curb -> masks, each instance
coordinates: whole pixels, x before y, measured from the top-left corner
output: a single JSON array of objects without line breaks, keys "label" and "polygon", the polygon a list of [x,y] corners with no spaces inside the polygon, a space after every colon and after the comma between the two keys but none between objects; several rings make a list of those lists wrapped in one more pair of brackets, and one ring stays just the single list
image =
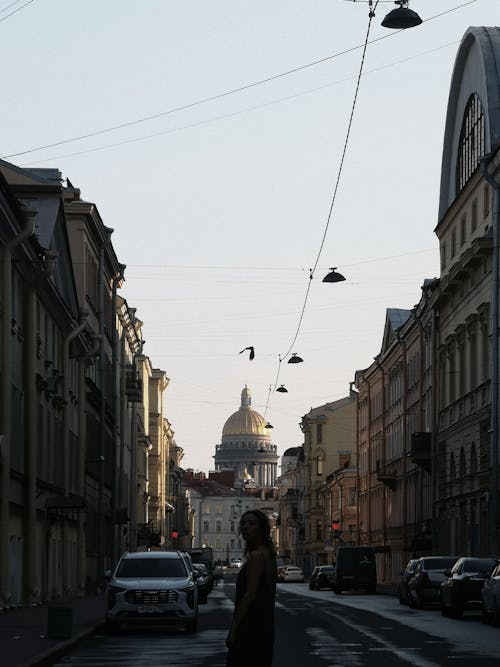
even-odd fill
[{"label": "curb", "polygon": [[18,665],[18,667],[45,667],[51,664],[60,657],[65,654],[80,643],[97,632],[99,629],[104,627],[104,623],[99,623],[94,626],[88,628],[82,631],[73,637],[58,644],[30,659]]}]

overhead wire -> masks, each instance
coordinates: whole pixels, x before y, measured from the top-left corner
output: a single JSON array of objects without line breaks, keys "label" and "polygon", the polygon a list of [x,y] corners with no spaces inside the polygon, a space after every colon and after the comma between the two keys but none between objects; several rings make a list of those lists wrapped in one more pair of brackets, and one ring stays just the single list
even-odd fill
[{"label": "overhead wire", "polygon": [[[10,17],[17,13],[27,6],[33,3],[36,0],[28,0],[25,4],[18,8],[13,11],[0,19],[0,23],[6,20]],[[0,10],[0,13],[2,13],[19,2],[21,0],[16,0],[16,1],[5,7],[4,9]]]},{"label": "overhead wire", "polygon": [[[360,49],[366,49],[366,45],[360,44],[330,55],[250,83],[239,86],[229,90],[160,112],[98,130],[79,135],[40,146],[27,149],[17,152],[3,155],[1,159],[8,159],[78,141],[146,122],[185,110],[239,93],[262,85],[318,65],[333,59]],[[422,22],[428,22],[476,2],[478,0],[466,0],[468,1],[428,18]],[[394,36],[403,31],[403,28],[370,40],[370,45]],[[17,10],[18,11],[27,5],[35,1],[31,0]]]},{"label": "overhead wire", "polygon": [[[71,153],[53,156],[40,160],[31,161],[20,165],[26,167],[82,155],[118,147],[191,129],[211,124],[222,120],[226,120],[247,113],[299,98],[354,79],[358,75],[354,75],[296,93],[234,111],[225,113],[192,123],[154,133],[131,138]],[[375,73],[394,66],[457,44],[461,40],[455,40],[441,46],[418,53],[403,59],[397,60],[365,72],[365,75]]]},{"label": "overhead wire", "polygon": [[270,399],[272,392],[275,391],[278,385],[280,372],[282,363],[289,355],[298,337],[302,324],[314,274],[323,250],[330,224],[342,173],[353,121],[365,59],[369,38],[372,23],[379,0],[374,3],[370,2],[370,7],[368,24],[362,52],[360,65],[344,143],[334,188],[331,200],[327,218],[320,244],[313,266],[310,270],[307,287],[297,327],[293,338],[285,354],[284,355],[278,354],[278,365],[274,385],[270,385],[264,414],[265,419],[269,407]]}]

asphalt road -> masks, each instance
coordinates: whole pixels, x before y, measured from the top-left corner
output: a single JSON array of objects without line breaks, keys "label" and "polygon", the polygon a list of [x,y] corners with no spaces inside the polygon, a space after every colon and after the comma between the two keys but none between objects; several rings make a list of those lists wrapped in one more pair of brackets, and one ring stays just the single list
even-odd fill
[{"label": "asphalt road", "polygon": [[[477,615],[466,616],[462,619],[442,619],[439,610],[419,611],[400,606],[396,597],[357,594],[336,596],[330,591],[309,591],[307,584],[279,584],[278,589],[276,616],[276,641],[274,667],[400,667],[404,666],[421,667],[453,666],[458,667],[498,667],[500,650],[500,628],[484,626]],[[97,634],[55,664],[61,667],[185,667],[224,667],[226,654],[224,640],[232,614],[234,593],[234,577],[226,577],[224,585],[214,589],[207,605],[200,606],[199,631],[196,635],[188,635],[180,628],[145,630],[125,630],[118,635]]]}]

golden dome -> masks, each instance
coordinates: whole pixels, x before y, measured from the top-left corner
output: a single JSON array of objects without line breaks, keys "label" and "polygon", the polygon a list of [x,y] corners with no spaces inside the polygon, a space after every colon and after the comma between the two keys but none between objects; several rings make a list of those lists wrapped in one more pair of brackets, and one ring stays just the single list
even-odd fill
[{"label": "golden dome", "polygon": [[250,390],[245,386],[241,393],[241,406],[238,411],[232,414],[227,420],[224,425],[222,433],[223,436],[249,435],[268,436],[270,431],[266,426],[266,420],[257,412],[251,406],[251,399]]}]

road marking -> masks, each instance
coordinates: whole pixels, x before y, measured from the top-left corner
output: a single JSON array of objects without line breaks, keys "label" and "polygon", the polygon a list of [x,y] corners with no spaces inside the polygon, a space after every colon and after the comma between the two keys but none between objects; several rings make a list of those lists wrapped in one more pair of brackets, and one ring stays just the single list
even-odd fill
[{"label": "road marking", "polygon": [[347,624],[352,629],[356,630],[392,652],[397,657],[417,667],[439,667],[439,665],[420,656],[415,656],[413,652],[420,649],[415,649],[411,648],[401,649],[391,642],[387,640],[363,626],[354,623],[350,618],[347,623],[341,614],[337,614],[329,610],[323,612]]},{"label": "road marking", "polygon": [[[329,667],[361,667],[365,664],[363,660],[364,651],[354,651],[353,647],[359,648],[363,644],[349,644],[340,642],[325,629],[317,627],[306,627],[305,630],[311,642],[312,650],[310,654],[317,656],[328,662]],[[335,662],[331,663],[333,655]]]},{"label": "road marking", "polygon": [[297,615],[298,612],[294,609],[284,605],[276,600],[275,605],[275,607],[291,615]]}]

